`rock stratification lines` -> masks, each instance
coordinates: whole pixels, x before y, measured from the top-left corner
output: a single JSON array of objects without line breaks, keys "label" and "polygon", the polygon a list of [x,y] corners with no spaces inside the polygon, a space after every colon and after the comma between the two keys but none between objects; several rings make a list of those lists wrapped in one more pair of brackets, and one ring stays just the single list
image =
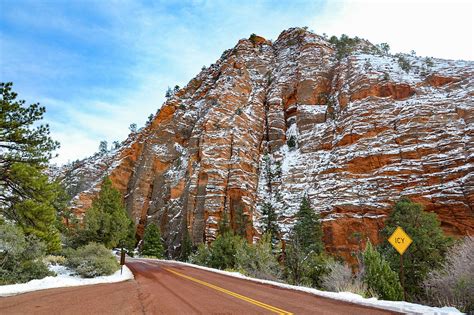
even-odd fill
[{"label": "rock stratification lines", "polygon": [[80,191],[72,203],[76,213],[81,214],[88,208],[103,176],[109,175],[115,187],[122,191],[129,212],[139,225],[140,235],[147,220],[158,222],[172,256],[176,253],[187,230],[194,243],[213,240],[224,211],[233,223],[237,212],[246,213],[254,224],[246,230],[248,238],[259,237],[261,209],[264,202],[270,202],[277,212],[281,229],[284,233],[291,225],[302,196],[307,195],[316,211],[321,212],[324,222],[325,239],[328,249],[346,257],[359,245],[353,234],[359,232],[377,242],[377,233],[394,202],[401,196],[408,196],[438,214],[445,231],[455,235],[474,233],[474,117],[474,62],[404,57],[412,66],[408,72],[402,69],[395,56],[364,53],[374,46],[362,40],[351,55],[338,60],[334,46],[322,37],[299,28],[285,30],[274,43],[257,36],[249,40],[242,40],[232,49],[225,51],[216,63],[204,69],[184,87],[171,96],[148,125],[128,138],[121,147],[103,156],[96,156],[65,167],[60,171],[66,183]]}]

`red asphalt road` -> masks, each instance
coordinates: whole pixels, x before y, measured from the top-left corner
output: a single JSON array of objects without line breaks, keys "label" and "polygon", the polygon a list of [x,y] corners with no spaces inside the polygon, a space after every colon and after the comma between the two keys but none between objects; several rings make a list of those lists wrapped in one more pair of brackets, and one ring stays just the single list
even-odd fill
[{"label": "red asphalt road", "polygon": [[44,290],[10,297],[0,298],[0,314],[157,314],[323,314],[397,314],[390,311],[378,309],[316,296],[306,293],[254,282],[173,263],[130,259],[127,265],[134,273],[136,279],[119,283]]}]

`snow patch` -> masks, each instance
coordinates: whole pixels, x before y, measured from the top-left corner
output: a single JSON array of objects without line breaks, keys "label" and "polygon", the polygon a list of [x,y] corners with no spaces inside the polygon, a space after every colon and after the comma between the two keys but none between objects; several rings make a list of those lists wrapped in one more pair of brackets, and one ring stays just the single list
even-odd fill
[{"label": "snow patch", "polygon": [[103,276],[92,278],[81,278],[80,276],[74,275],[74,272],[68,268],[63,266],[50,266],[49,269],[57,274],[57,276],[49,276],[42,279],[38,279],[32,280],[26,283],[7,285],[0,286],[0,296],[4,297],[9,296],[46,289],[68,287],[80,286],[107,283],[115,283],[134,279],[133,273],[124,265],[122,275],[119,270],[113,274],[108,276]]}]

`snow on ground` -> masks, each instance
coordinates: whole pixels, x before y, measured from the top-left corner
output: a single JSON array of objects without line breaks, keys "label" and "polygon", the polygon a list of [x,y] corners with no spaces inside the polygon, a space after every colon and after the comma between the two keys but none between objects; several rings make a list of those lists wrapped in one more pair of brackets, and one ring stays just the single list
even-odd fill
[{"label": "snow on ground", "polygon": [[57,274],[57,276],[49,276],[42,279],[38,279],[32,280],[26,283],[7,285],[0,286],[0,296],[10,296],[35,291],[54,288],[68,287],[107,283],[114,283],[134,279],[133,273],[125,266],[123,266],[123,272],[121,276],[120,270],[109,276],[103,276],[92,278],[82,278],[78,276],[74,276],[72,271],[66,267],[62,266],[50,266],[49,268]]},{"label": "snow on ground", "polygon": [[371,307],[380,308],[397,312],[401,312],[407,314],[445,315],[454,314],[463,314],[454,307],[443,307],[441,308],[400,301],[392,301],[378,300],[375,298],[365,298],[359,295],[349,292],[329,292],[301,286],[296,286],[278,282],[253,278],[245,276],[237,272],[230,272],[177,261],[152,259],[146,258],[140,258],[144,260],[164,262],[171,262],[225,275],[265,284],[276,286],[287,289],[300,291],[319,296],[343,301]]}]

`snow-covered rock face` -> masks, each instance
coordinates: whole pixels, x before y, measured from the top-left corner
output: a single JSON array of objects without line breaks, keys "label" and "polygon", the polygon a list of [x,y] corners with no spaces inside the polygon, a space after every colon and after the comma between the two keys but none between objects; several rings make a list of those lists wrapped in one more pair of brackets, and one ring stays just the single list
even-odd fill
[{"label": "snow-covered rock face", "polygon": [[[270,201],[277,210],[282,231],[288,231],[303,194],[308,196],[315,210],[322,213],[327,249],[347,257],[359,245],[354,235],[364,235],[378,242],[377,233],[395,201],[401,196],[408,196],[438,214],[444,229],[455,236],[474,232],[474,165],[473,160],[474,62],[433,59],[429,62],[420,57],[404,56],[411,65],[409,72],[402,70],[395,56],[379,56],[355,52],[350,56],[337,61],[333,46],[322,37],[297,28],[284,31],[274,44],[258,37],[252,41],[243,39],[231,50],[226,51],[216,63],[205,69],[166,102],[150,124],[127,140],[117,151],[68,171],[74,176],[80,175],[87,179],[88,188],[74,199],[74,208],[79,214],[88,208],[103,176],[108,174],[115,186],[123,192],[128,211],[139,225],[139,236],[148,219],[159,223],[172,255],[176,253],[187,230],[195,243],[212,240],[225,210],[233,220],[235,210],[241,209],[253,219],[253,228],[248,229],[248,238],[258,237],[260,230],[261,205]],[[287,143],[290,138],[296,143],[290,148]]]}]

